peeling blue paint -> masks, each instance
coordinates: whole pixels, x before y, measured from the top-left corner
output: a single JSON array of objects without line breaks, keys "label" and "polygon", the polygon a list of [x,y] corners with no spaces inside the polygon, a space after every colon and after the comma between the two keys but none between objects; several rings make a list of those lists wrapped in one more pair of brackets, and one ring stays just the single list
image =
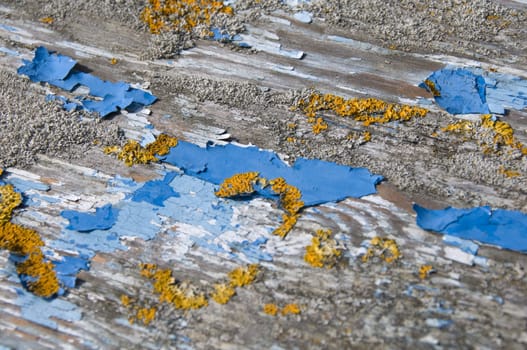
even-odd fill
[{"label": "peeling blue paint", "polygon": [[69,225],[65,228],[81,232],[87,232],[95,230],[106,230],[111,228],[116,222],[119,210],[108,204],[102,207],[96,209],[96,213],[86,213],[70,210],[61,211],[61,216],[65,218],[69,221]]},{"label": "peeling blue paint", "polygon": [[[426,80],[432,82],[438,95],[434,97],[437,104],[451,114],[467,114],[474,113],[485,114],[490,112],[486,101],[485,90],[485,80],[481,75],[477,75],[466,69],[460,68],[456,69],[446,68],[433,72]],[[430,91],[430,88],[422,82],[419,86]]]},{"label": "peeling blue paint", "polygon": [[[448,66],[431,74],[427,79],[434,83],[436,89],[440,96],[435,96],[435,101],[444,109],[453,114],[461,114],[474,113],[485,114],[490,113],[501,114],[505,114],[507,108],[519,110],[527,108],[527,80],[517,76],[507,74],[492,72],[487,72],[480,68],[463,68]],[[424,88],[430,90],[424,83],[418,85]]]},{"label": "peeling blue paint", "polygon": [[[68,91],[71,91],[81,85],[89,88],[91,97],[86,97],[79,102],[83,108],[89,111],[99,113],[102,118],[121,109],[126,109],[133,105],[139,105],[146,106],[155,102],[157,98],[151,94],[145,91],[133,88],[128,83],[122,82],[116,82],[116,83],[105,81],[93,75],[75,70],[74,68],[77,62],[70,57],[59,54],[49,52],[46,48],[41,46],[36,49],[34,60],[32,61],[23,60],[24,65],[18,69],[18,73],[26,75],[34,82],[45,82]],[[67,108],[73,108],[75,103],[68,100],[64,102]],[[91,99],[92,96],[99,99]]]},{"label": "peeling blue paint", "polygon": [[257,263],[263,261],[271,262],[273,259],[272,255],[266,253],[261,250],[261,246],[266,244],[268,239],[264,237],[261,237],[251,242],[247,240],[245,240],[239,243],[237,242],[230,243],[230,247],[239,252],[243,254],[252,263]]},{"label": "peeling blue paint", "polygon": [[170,184],[178,174],[176,173],[168,173],[163,180],[155,180],[147,182],[140,188],[132,194],[132,201],[139,202],[143,201],[154,205],[163,207],[164,206],[163,202],[169,198],[174,197],[180,197],[179,193],[175,191],[170,185]]},{"label": "peeling blue paint", "polygon": [[417,214],[417,225],[424,229],[454,236],[464,239],[475,240],[482,243],[494,245],[503,248],[524,253],[527,253],[527,214],[518,211],[514,211],[499,209],[494,210],[487,206],[465,209],[460,209],[449,207],[442,210],[430,210],[415,204],[413,207]]},{"label": "peeling blue paint", "polygon": [[69,288],[75,288],[76,277],[77,273],[81,270],[89,270],[89,257],[83,256],[76,257],[68,256],[64,256],[61,261],[53,261],[54,269],[61,284],[62,285]]},{"label": "peeling blue paint", "polygon": [[446,244],[460,248],[463,251],[470,254],[475,255],[477,254],[479,247],[478,245],[471,241],[459,238],[459,237],[448,235],[444,235],[443,238],[443,242]]},{"label": "peeling blue paint", "polygon": [[[171,148],[170,152],[163,160],[182,169],[187,174],[217,185],[227,178],[239,173],[254,171],[259,172],[261,177],[268,179],[283,177],[287,183],[296,187],[302,192],[302,196],[305,206],[311,206],[328,202],[343,200],[348,197],[359,197],[376,193],[375,185],[382,181],[382,176],[373,174],[364,168],[354,168],[316,159],[311,160],[299,158],[293,166],[289,166],[280,159],[277,154],[271,151],[260,150],[256,147],[242,147],[229,144],[222,146],[208,146],[204,148],[181,140],[176,147]],[[259,191],[261,195],[268,196],[268,192]]]}]

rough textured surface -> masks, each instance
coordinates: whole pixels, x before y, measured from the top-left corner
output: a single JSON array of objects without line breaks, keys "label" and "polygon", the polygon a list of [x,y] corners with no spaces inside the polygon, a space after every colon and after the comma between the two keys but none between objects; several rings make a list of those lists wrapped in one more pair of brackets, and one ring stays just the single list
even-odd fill
[{"label": "rough textured surface", "polygon": [[[420,1],[313,1],[302,8],[314,11],[314,22],[309,25],[293,20],[295,10],[277,1],[238,1],[238,23],[245,23],[247,32],[273,49],[302,50],[306,53],[300,61],[273,51],[248,51],[211,41],[150,35],[138,19],[144,1],[4,1],[0,10],[0,23],[18,28],[18,33],[0,26],[0,46],[20,53],[21,57],[0,53],[2,114],[15,121],[0,139],[8,164],[24,165],[27,172],[11,169],[2,179],[30,182],[26,206],[14,214],[16,222],[37,230],[47,244],[67,237],[89,239],[64,229],[68,222],[59,216],[62,210],[91,211],[106,204],[119,204],[130,191],[123,182],[156,180],[170,166],[150,164],[127,167],[91,145],[95,138],[117,143],[114,123],[130,138],[139,140],[154,129],[197,144],[235,140],[274,150],[289,162],[300,156],[365,167],[388,178],[378,189],[380,194],[307,209],[284,241],[268,234],[265,248],[273,252],[273,261],[263,261],[255,283],[242,289],[225,306],[212,302],[206,309],[182,311],[158,302],[149,280],[141,276],[137,263],[148,262],[170,270],[178,281],[187,281],[199,291],[206,291],[243,262],[208,248],[239,238],[229,232],[210,240],[191,242],[192,235],[217,226],[210,216],[191,226],[186,217],[198,217],[211,206],[201,203],[200,199],[214,197],[211,190],[188,191],[187,207],[146,220],[127,218],[135,223],[121,239],[101,242],[127,248],[97,254],[90,260],[90,270],[79,273],[76,286],[58,300],[68,302],[76,316],[53,319],[56,330],[31,321],[19,301],[19,281],[6,251],[0,252],[0,344],[10,348],[222,348],[438,348],[524,348],[526,344],[527,262],[525,255],[481,245],[476,256],[446,244],[442,236],[417,228],[412,202],[431,207],[488,205],[527,212],[527,159],[513,152],[483,154],[479,143],[492,141],[492,135],[479,130],[471,137],[440,131],[457,119],[429,104],[433,97],[416,85],[448,61],[471,66],[476,58],[483,67],[525,77],[525,5],[509,1],[443,1],[430,4]],[[78,60],[83,68],[105,79],[147,85],[159,99],[148,111],[134,115],[119,114],[101,123],[76,124],[79,115],[64,113],[56,104],[44,102],[45,90],[14,75],[22,57],[30,60],[35,46],[44,45]],[[328,131],[314,136],[305,115],[289,108],[313,89],[347,97],[376,97],[392,102],[423,103],[432,110],[426,117],[402,123],[368,126],[324,112],[319,114],[329,124]],[[333,269],[315,269],[304,262],[305,250],[317,229],[331,229],[344,255]],[[273,202],[257,200],[237,203],[236,220],[246,223],[247,234],[277,227],[283,211]],[[394,238],[403,256],[390,265],[377,256],[362,261],[370,240],[376,236]],[[147,326],[127,322],[132,313],[119,299],[125,293],[143,307],[158,307],[156,318]],[[502,118],[513,126],[518,140],[527,143],[527,115],[525,110],[511,112]],[[263,312],[263,304],[298,304],[302,313],[273,317]],[[19,123],[23,116],[36,125],[34,148],[29,147]],[[171,60],[146,60],[175,55],[183,42],[194,47]],[[432,265],[434,272],[422,280],[418,273],[423,265]],[[370,143],[355,137],[365,131],[371,132]],[[363,42],[331,40],[333,34]],[[506,177],[503,168],[521,173],[516,177]],[[38,22],[45,15],[55,18],[52,24]],[[142,224],[153,226],[154,230],[139,233]],[[55,147],[49,140],[62,140],[63,147]],[[173,189],[183,196],[188,188]],[[35,153],[48,153],[35,161]],[[237,221],[220,219],[235,226]]]},{"label": "rough textured surface", "polygon": [[117,126],[111,122],[102,124],[98,119],[79,112],[65,112],[58,103],[46,102],[42,95],[43,91],[32,85],[26,79],[8,71],[0,70],[0,127],[0,168],[15,166],[23,168],[35,162],[38,154],[44,154],[69,160],[81,157],[87,150],[96,147],[95,143],[107,145],[121,143]]}]

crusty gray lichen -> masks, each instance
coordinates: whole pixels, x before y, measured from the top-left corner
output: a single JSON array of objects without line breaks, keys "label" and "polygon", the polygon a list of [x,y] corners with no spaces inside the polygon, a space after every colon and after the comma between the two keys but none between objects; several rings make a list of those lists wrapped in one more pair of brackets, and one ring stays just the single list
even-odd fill
[{"label": "crusty gray lichen", "polygon": [[65,112],[57,102],[45,102],[45,92],[36,85],[30,83],[27,79],[7,70],[0,70],[0,168],[15,166],[21,168],[26,167],[34,163],[38,154],[43,154],[64,159],[72,159],[81,157],[89,149],[106,145],[119,144],[121,140],[119,129],[114,122],[105,120],[102,123],[98,117],[84,118],[89,116],[82,112]]}]

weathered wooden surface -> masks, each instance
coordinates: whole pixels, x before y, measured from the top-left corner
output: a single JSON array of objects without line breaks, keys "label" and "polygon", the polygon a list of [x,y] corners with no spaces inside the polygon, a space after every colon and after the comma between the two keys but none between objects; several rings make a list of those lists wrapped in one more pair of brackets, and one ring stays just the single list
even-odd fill
[{"label": "weathered wooden surface", "polygon": [[[504,159],[480,159],[478,146],[451,138],[436,139],[429,136],[451,118],[434,106],[429,117],[396,127],[374,127],[372,143],[348,148],[344,136],[351,130],[361,130],[358,124],[327,114],[331,129],[327,134],[313,136],[303,115],[287,110],[299,90],[311,87],[345,96],[372,96],[393,101],[416,102],[416,97],[431,97],[416,85],[446,62],[475,63],[463,58],[400,52],[365,43],[338,43],[328,39],[334,33],[319,21],[309,25],[294,22],[290,15],[281,12],[272,16],[290,21],[289,25],[263,19],[251,24],[252,33],[263,42],[280,42],[285,49],[306,51],[304,59],[298,60],[266,52],[250,53],[204,40],[174,60],[140,61],[140,54],[148,35],[112,22],[81,20],[53,30],[12,10],[3,9],[2,23],[19,28],[18,34],[0,29],[0,45],[18,50],[24,58],[31,58],[34,46],[43,45],[72,57],[104,79],[150,84],[150,89],[161,99],[135,123],[123,113],[112,117],[130,138],[140,137],[146,118],[156,129],[199,144],[212,139],[221,143],[229,136],[243,144],[251,143],[291,156],[314,156],[356,166],[364,166],[387,177],[388,182],[379,186],[379,194],[306,209],[295,228],[284,241],[269,234],[265,250],[273,255],[273,262],[264,262],[256,283],[240,290],[227,305],[210,304],[207,308],[184,312],[163,305],[150,326],[130,325],[127,320],[129,313],[118,300],[123,293],[135,297],[150,307],[158,303],[146,279],[139,275],[138,262],[150,262],[173,270],[175,277],[206,289],[243,262],[188,242],[184,237],[194,234],[195,227],[181,222],[164,221],[154,240],[126,239],[122,241],[128,250],[97,254],[92,260],[90,270],[79,273],[79,285],[60,298],[77,306],[83,318],[70,322],[58,319],[56,331],[26,320],[16,302],[19,282],[8,277],[14,268],[5,251],[0,252],[0,344],[10,348],[275,348],[347,348],[351,347],[422,348],[523,348],[527,340],[527,278],[524,272],[527,261],[524,255],[489,247],[480,247],[479,259],[443,243],[440,236],[417,228],[411,205],[414,200],[431,206],[487,204],[526,211],[526,173],[515,179],[494,179]],[[25,172],[8,168],[8,176],[47,183],[50,191],[32,191],[58,200],[24,207],[16,215],[15,221],[38,230],[47,243],[60,238],[66,221],[59,216],[62,209],[86,210],[122,200],[123,194],[107,191],[108,181],[117,174],[140,182],[156,178],[165,165],[136,166],[128,168],[94,148],[84,158],[69,162],[43,156]],[[343,260],[333,269],[316,269],[303,262],[304,250],[317,228],[330,228],[346,248]],[[242,228],[236,234],[252,235],[278,225],[282,213],[274,203],[259,199],[235,205]],[[361,242],[376,236],[395,238],[404,257],[393,265],[377,260],[361,263]],[[261,312],[264,303],[299,303],[302,314],[272,317]],[[512,112],[507,118],[523,142],[527,141],[527,112]],[[527,78],[527,71],[494,58],[480,64]],[[13,71],[20,65],[20,57],[0,56],[1,69]],[[295,136],[306,141],[302,144],[289,144],[286,124],[292,122],[299,124]],[[417,272],[422,264],[431,264],[437,272],[422,281]],[[233,237],[218,235],[217,242],[229,242]],[[437,326],[438,320],[451,322],[443,328]],[[111,57],[120,59],[117,65],[108,64]],[[45,96],[33,91],[35,100]]]}]

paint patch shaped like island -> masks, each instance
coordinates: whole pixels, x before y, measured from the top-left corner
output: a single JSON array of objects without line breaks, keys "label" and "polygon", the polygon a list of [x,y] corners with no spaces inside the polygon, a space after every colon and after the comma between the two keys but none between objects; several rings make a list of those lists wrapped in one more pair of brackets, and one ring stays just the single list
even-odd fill
[{"label": "paint patch shaped like island", "polygon": [[90,92],[88,96],[84,96],[77,101],[67,101],[64,108],[73,109],[72,103],[79,107],[91,112],[98,112],[102,118],[121,109],[129,108],[135,106],[147,106],[155,102],[157,98],[148,92],[133,88],[128,83],[122,82],[114,82],[105,81],[93,75],[79,71],[75,69],[77,62],[70,57],[59,54],[49,52],[46,48],[41,46],[36,49],[34,57],[32,61],[23,60],[24,65],[17,70],[19,74],[26,75],[34,82],[44,82],[70,92],[79,86],[83,86],[88,87]]},{"label": "paint patch shaped like island", "polygon": [[441,210],[430,210],[415,204],[414,209],[417,214],[417,224],[423,229],[458,237],[464,239],[468,239],[523,253],[527,253],[527,214],[517,211],[498,209],[492,209],[487,206],[465,209],[461,209],[449,207]]},{"label": "paint patch shaped like island", "polygon": [[[364,168],[354,168],[325,161],[299,158],[291,167],[280,159],[277,154],[271,151],[262,150],[256,147],[241,147],[233,144],[210,146],[203,148],[191,143],[180,141],[178,146],[172,148],[167,156],[163,157],[163,161],[181,168],[186,174],[217,185],[221,184],[225,179],[237,174],[251,172],[258,172],[260,177],[268,179],[284,178],[287,183],[298,188],[301,192],[305,206],[312,206],[328,202],[340,201],[348,197],[360,198],[367,195],[376,193],[376,185],[383,180],[382,176],[373,174]],[[269,192],[264,190],[258,193],[266,197],[269,196]]]}]

